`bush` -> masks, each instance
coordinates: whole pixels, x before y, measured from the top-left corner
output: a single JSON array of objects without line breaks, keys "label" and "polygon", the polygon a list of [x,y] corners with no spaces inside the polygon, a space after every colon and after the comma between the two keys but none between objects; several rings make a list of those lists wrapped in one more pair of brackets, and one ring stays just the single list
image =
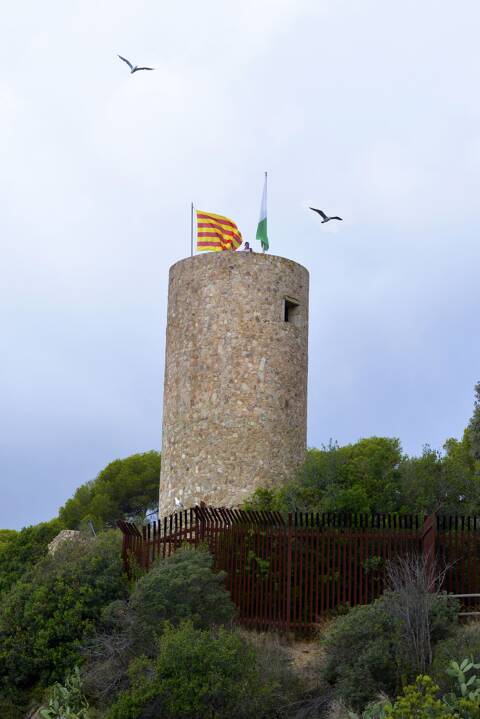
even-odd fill
[{"label": "bush", "polygon": [[[374,700],[380,692],[393,696],[399,691],[403,683],[415,678],[417,658],[412,647],[408,652],[404,624],[392,611],[392,601],[396,607],[397,599],[394,594],[390,592],[371,604],[354,608],[346,616],[338,618],[333,624],[325,640],[327,655],[324,671],[325,679],[334,687],[335,695],[357,710]],[[431,635],[432,641],[447,636],[454,626],[455,608],[448,608],[448,603],[445,597],[434,596],[430,607],[431,623],[435,633]]]},{"label": "bush", "polygon": [[7,530],[2,530],[3,535],[0,542],[0,596],[9,590],[22,575],[46,555],[49,542],[60,532],[63,527],[59,520],[55,519],[49,522],[45,522],[25,528],[18,532],[6,533]]},{"label": "bush", "polygon": [[123,597],[127,595],[128,584],[122,568],[119,532],[110,532],[93,539],[77,542],[67,542],[59,547],[54,556],[47,556],[24,575],[5,596],[0,621],[0,691],[8,696],[16,690],[29,690],[38,684],[44,687],[61,679],[78,661],[81,641],[94,630],[100,619],[103,607],[115,597]]},{"label": "bush", "polygon": [[213,559],[208,552],[187,547],[179,550],[166,560],[159,560],[149,573],[143,576],[134,586],[129,601],[118,601],[111,604],[104,610],[100,630],[86,645],[86,684],[92,697],[102,703],[127,685],[127,668],[132,659],[141,655],[156,656],[157,640],[167,623],[176,628],[183,620],[189,620],[194,629],[204,629],[211,625],[229,624],[234,617],[235,609],[228,593],[223,586],[224,573],[214,573],[212,569]]},{"label": "bush", "polygon": [[130,606],[143,625],[149,630],[158,630],[162,623],[167,621],[175,626],[185,619],[190,620],[195,628],[206,628],[214,624],[227,624],[234,618],[235,608],[224,586],[225,572],[214,573],[212,569],[213,558],[204,548],[196,549],[186,546],[177,551],[167,559],[159,561],[150,572],[142,577],[135,586],[130,599]]},{"label": "bush", "polygon": [[144,658],[135,661],[130,667],[131,689],[122,693],[106,715],[106,719],[143,719],[160,716],[164,719],[219,719],[235,717],[241,719],[273,716],[272,699],[276,687],[262,680],[258,668],[254,651],[236,632],[221,628],[217,631],[195,629],[191,622],[185,622],[178,628],[166,626],[158,645],[158,656],[153,663]]},{"label": "bush", "polygon": [[381,599],[369,605],[354,608],[346,615],[335,620],[326,636],[325,643],[327,657],[324,669],[325,679],[334,687],[336,697],[358,710],[375,698],[380,691],[394,695],[401,682],[401,677],[406,668],[399,664],[399,655],[398,650],[401,640],[401,628],[398,621],[393,623],[384,603]]},{"label": "bush", "polygon": [[0,717],[3,719],[23,719],[26,713],[27,707],[25,704],[20,703],[16,703],[13,699],[5,697],[0,696]]},{"label": "bush", "polygon": [[474,663],[480,663],[480,623],[474,623],[456,627],[454,635],[438,643],[435,647],[431,672],[431,676],[444,692],[454,688],[455,680],[445,672],[453,660],[458,662],[463,657],[470,657]]},{"label": "bush", "polygon": [[48,707],[40,710],[40,716],[44,719],[89,719],[89,706],[82,689],[82,683],[79,668],[75,667],[74,671],[67,676],[64,684],[57,683],[52,687],[48,703]]}]

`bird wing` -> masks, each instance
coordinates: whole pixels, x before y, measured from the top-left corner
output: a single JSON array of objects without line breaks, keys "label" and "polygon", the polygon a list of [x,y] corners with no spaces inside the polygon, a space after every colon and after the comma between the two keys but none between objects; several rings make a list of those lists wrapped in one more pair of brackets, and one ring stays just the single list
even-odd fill
[{"label": "bird wing", "polygon": [[131,64],[129,60],[119,55],[117,55],[120,59],[126,63],[130,68],[131,69],[133,69],[133,65]]},{"label": "bird wing", "polygon": [[136,67],[134,71],[147,70],[154,70],[154,68],[148,67]]},{"label": "bird wing", "polygon": [[341,217],[337,216],[333,216],[329,219],[334,220],[338,220],[343,221]]},{"label": "bird wing", "polygon": [[327,218],[326,214],[322,211],[318,209],[311,207],[308,208],[316,212],[320,215],[323,217],[321,218],[327,219]]}]

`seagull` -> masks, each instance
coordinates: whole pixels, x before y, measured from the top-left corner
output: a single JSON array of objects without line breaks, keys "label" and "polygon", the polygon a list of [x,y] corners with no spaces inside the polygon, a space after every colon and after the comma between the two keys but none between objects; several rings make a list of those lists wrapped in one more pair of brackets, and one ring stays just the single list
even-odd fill
[{"label": "seagull", "polygon": [[136,72],[136,71],[147,70],[154,70],[154,68],[134,65],[131,64],[129,60],[119,55],[118,54],[118,58],[119,58],[127,64],[130,68],[131,72],[130,74],[132,74]]},{"label": "seagull", "polygon": [[338,220],[342,221],[342,218],[338,216],[332,216],[330,217],[326,215],[323,211],[312,207],[308,207],[310,209],[317,213],[323,218],[322,220],[322,224],[328,222],[332,220]]},{"label": "seagull", "polygon": [[182,509],[184,506],[181,500],[180,500],[176,497],[174,497],[175,504],[175,508],[178,509]]}]

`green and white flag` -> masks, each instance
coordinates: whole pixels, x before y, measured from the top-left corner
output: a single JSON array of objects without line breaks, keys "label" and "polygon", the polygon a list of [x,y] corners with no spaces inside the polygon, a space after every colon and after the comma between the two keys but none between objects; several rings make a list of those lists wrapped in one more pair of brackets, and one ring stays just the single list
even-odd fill
[{"label": "green and white flag", "polygon": [[256,234],[256,239],[261,242],[262,249],[265,253],[269,249],[269,245],[267,231],[267,174],[265,171],[265,179],[262,197],[259,221]]}]

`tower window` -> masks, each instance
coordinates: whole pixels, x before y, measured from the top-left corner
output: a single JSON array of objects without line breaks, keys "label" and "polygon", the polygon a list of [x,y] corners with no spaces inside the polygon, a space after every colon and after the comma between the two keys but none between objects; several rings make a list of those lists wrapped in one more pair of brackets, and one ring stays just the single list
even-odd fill
[{"label": "tower window", "polygon": [[300,306],[298,302],[292,298],[288,297],[284,297],[284,321],[297,325],[299,324],[300,316]]}]

